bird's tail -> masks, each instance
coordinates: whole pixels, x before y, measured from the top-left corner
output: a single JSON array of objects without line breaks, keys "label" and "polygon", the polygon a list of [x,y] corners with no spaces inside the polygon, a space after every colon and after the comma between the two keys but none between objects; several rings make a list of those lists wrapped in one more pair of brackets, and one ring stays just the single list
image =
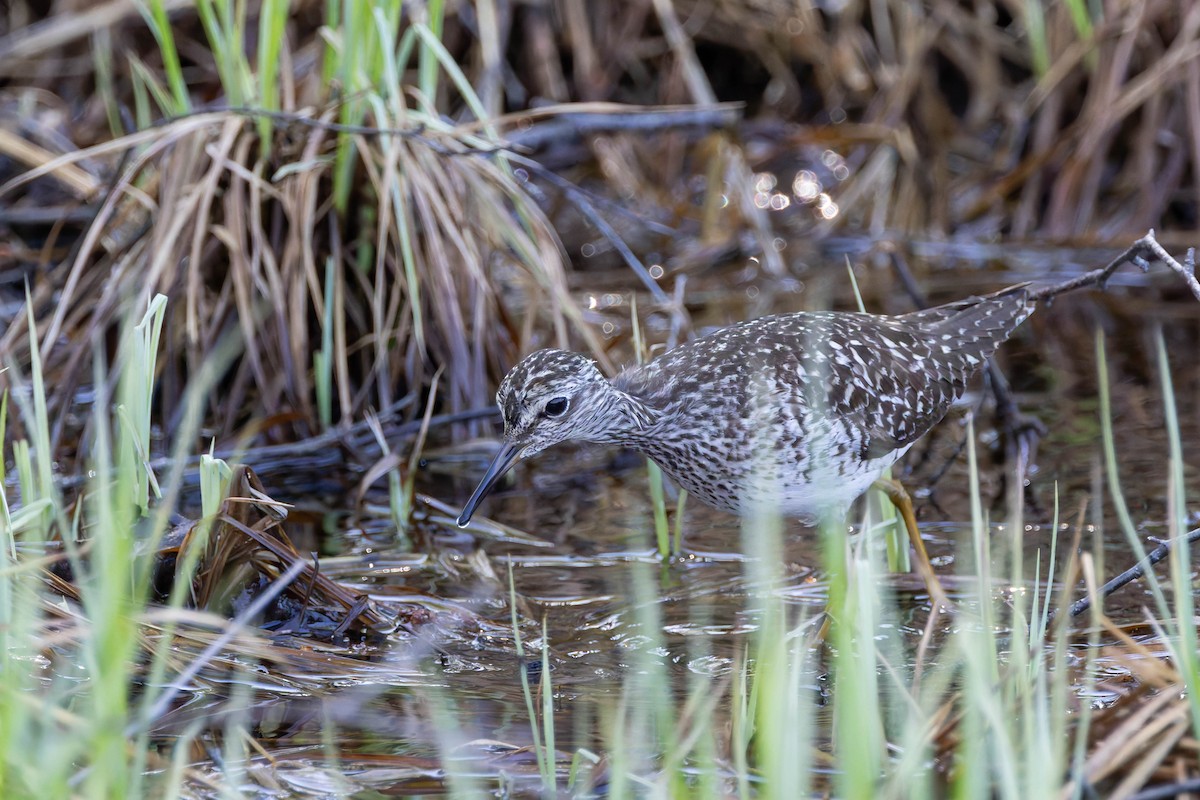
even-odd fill
[{"label": "bird's tail", "polygon": [[915,323],[933,332],[944,328],[949,333],[956,329],[967,330],[999,330],[1005,338],[1036,309],[1036,302],[1029,292],[1030,283],[1020,283],[987,295],[970,297],[943,305],[903,315],[905,319]]},{"label": "bird's tail", "polygon": [[1031,296],[1028,282],[1012,286],[991,294],[968,298],[948,304],[905,315],[905,319],[913,322],[932,334],[943,334],[963,344],[977,344],[977,352],[985,358],[1010,336],[1013,332],[1036,308],[1036,302]]}]

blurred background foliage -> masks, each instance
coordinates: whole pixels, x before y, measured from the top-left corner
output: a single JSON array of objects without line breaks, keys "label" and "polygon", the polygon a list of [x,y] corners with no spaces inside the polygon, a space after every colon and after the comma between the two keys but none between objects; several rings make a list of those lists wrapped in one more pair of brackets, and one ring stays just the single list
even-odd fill
[{"label": "blurred background foliage", "polygon": [[179,417],[178,393],[218,341],[234,336],[244,348],[210,400],[208,434],[284,442],[360,418],[365,409],[404,409],[410,419],[440,366],[439,409],[452,413],[487,406],[495,381],[521,352],[546,343],[587,347],[612,367],[577,275],[633,266],[615,290],[640,292],[641,309],[679,312],[678,279],[739,262],[770,276],[803,275],[812,252],[843,236],[863,237],[874,252],[916,240],[1121,245],[1154,225],[1169,248],[1175,231],[1194,230],[1200,178],[1200,5],[1170,1],[862,0],[796,3],[779,0],[478,2],[151,0],[13,2],[0,13],[0,346],[11,365],[28,365],[28,342],[20,309],[28,280],[50,387],[55,451],[70,454],[67,415],[98,340],[112,339],[117,319],[159,292],[170,296],[158,403],[168,430]]}]

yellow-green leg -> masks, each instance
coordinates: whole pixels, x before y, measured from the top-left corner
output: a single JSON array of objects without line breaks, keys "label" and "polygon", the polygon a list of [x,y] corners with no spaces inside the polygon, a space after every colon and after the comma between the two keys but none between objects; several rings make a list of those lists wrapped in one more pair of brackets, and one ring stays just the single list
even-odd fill
[{"label": "yellow-green leg", "polygon": [[917,527],[913,505],[910,496],[900,483],[893,479],[879,479],[872,486],[886,494],[902,517],[906,528],[909,540],[916,554],[915,562],[917,571],[922,576],[936,611],[940,605],[950,609],[950,602],[934,571]]},{"label": "yellow-green leg", "polygon": [[[903,519],[909,540],[916,554],[915,562],[917,571],[921,576],[929,592],[933,608],[929,621],[930,627],[942,610],[951,608],[950,602],[931,564],[916,524],[914,508],[910,496],[900,483],[893,479],[879,479],[874,483],[873,488],[880,490],[889,498]],[[824,619],[820,628],[813,637],[812,644],[819,645],[825,642],[830,631],[832,620],[827,608]]]}]

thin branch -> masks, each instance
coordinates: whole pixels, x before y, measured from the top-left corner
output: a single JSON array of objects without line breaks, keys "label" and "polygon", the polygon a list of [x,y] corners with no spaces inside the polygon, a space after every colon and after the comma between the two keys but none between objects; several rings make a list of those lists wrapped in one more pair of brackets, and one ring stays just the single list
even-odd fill
[{"label": "thin branch", "polygon": [[1148,271],[1150,264],[1156,261],[1165,265],[1182,278],[1196,299],[1200,301],[1200,284],[1195,275],[1195,249],[1190,247],[1182,264],[1159,245],[1152,228],[1145,236],[1138,240],[1104,267],[1084,274],[1064,282],[1032,290],[1029,297],[1037,302],[1048,301],[1062,294],[1087,286],[1094,286],[1103,289],[1107,281],[1116,270],[1125,263],[1136,264],[1143,272]]},{"label": "thin branch", "polygon": [[[1144,576],[1150,567],[1166,558],[1170,551],[1172,544],[1171,540],[1161,544],[1135,565],[1123,572],[1106,583],[1101,587],[1098,594],[1101,598],[1106,598],[1125,585]],[[1091,605],[1091,598],[1085,597],[1075,602],[1068,608],[1069,617],[1075,617],[1087,610]],[[1200,538],[1200,527],[1189,532],[1182,538],[1190,544]]]},{"label": "thin branch", "polygon": [[740,104],[722,104],[717,106],[700,108],[689,107],[686,111],[669,109],[637,112],[619,111],[611,113],[563,113],[541,122],[537,122],[527,129],[514,131],[505,137],[512,148],[541,149],[550,144],[560,144],[567,138],[581,139],[596,134],[634,131],[638,132],[672,130],[684,128],[731,128],[741,119]]},{"label": "thin branch", "polygon": [[[490,147],[473,146],[465,150],[450,150],[427,135],[436,132],[423,122],[403,128],[345,124],[318,118],[306,113],[243,107],[221,107],[216,105],[198,108],[183,114],[155,121],[151,127],[162,127],[183,119],[221,112],[251,118],[264,118],[279,123],[293,124],[339,134],[416,139],[447,156],[482,155],[537,149],[550,142],[560,142],[565,135],[580,137],[598,133],[631,131],[642,132],[694,128],[707,129],[732,127],[741,119],[742,103],[722,103],[706,108],[687,106],[629,106],[613,103],[592,103],[549,107],[493,120],[499,124],[509,120],[530,124],[528,128],[516,131]],[[454,136],[454,129],[442,132]]]}]

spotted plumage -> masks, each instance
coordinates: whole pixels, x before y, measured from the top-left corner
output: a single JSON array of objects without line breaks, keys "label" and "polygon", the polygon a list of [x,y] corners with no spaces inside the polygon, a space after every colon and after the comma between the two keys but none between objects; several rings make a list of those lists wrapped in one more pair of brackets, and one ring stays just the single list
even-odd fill
[{"label": "spotted plumage", "polygon": [[711,506],[742,514],[763,508],[806,519],[842,512],[941,418],[994,351],[1035,308],[1024,284],[995,293],[897,317],[839,312],[808,312],[764,317],[718,330],[607,380],[588,357],[556,349],[536,351],[516,365],[501,384],[496,398],[505,424],[504,445],[458,520],[465,525],[486,492],[513,463],[566,439],[625,446],[644,452],[682,487]]}]

